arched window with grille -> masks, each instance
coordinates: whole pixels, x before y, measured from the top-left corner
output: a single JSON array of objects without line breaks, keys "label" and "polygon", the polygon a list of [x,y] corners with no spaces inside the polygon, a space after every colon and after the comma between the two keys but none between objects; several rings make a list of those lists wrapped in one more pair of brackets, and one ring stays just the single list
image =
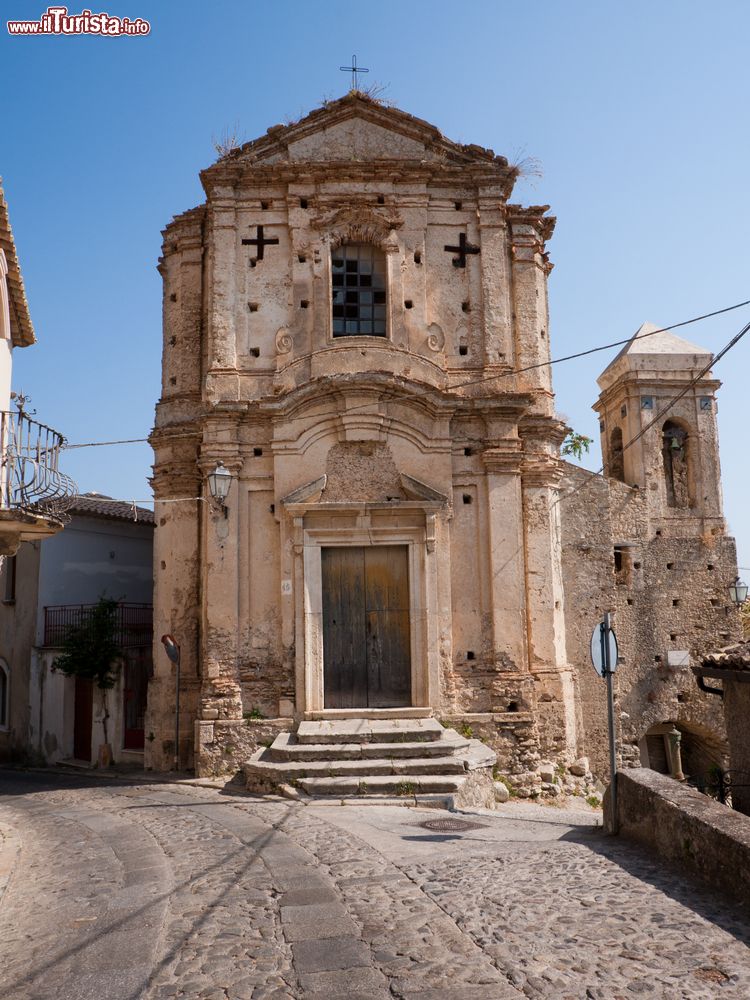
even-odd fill
[{"label": "arched window with grille", "polygon": [[370,336],[383,337],[387,336],[386,319],[386,267],[385,254],[373,244],[344,244],[332,250],[332,332],[334,338],[350,336]]},{"label": "arched window with grille", "polygon": [[611,432],[609,444],[609,476],[622,482],[625,482],[623,436],[621,428],[615,427]]}]

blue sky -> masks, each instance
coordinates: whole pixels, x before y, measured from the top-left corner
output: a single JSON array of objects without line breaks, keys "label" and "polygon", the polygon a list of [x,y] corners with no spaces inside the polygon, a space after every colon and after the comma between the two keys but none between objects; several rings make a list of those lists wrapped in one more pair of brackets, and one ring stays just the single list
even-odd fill
[{"label": "blue sky", "polygon": [[[485,145],[510,158],[536,157],[544,175],[520,182],[515,200],[550,204],[559,224],[549,248],[556,266],[550,280],[552,345],[555,356],[626,337],[646,319],[664,325],[750,298],[746,243],[750,220],[747,44],[750,6],[743,2],[551,2],[392,2],[217,2],[109,0],[101,6],[113,15],[149,18],[153,30],[147,38],[10,38],[0,24],[0,83],[4,96],[0,132],[0,165],[39,345],[14,354],[14,385],[32,395],[38,418],[61,430],[71,442],[141,437],[149,432],[158,395],[161,337],[159,255],[160,231],[173,215],[203,200],[197,172],[215,159],[212,139],[236,127],[245,140],[347,91],[351,79],[338,70],[354,53],[398,107],[434,123],[451,139]],[[718,397],[726,513],[740,547],[740,565],[750,566],[747,377],[750,335],[715,369],[724,386]],[[65,467],[83,489],[140,499],[149,497],[150,450],[145,444],[69,452]],[[595,379],[615,352],[557,366],[554,375],[558,408],[579,431],[597,439],[588,465],[599,466]],[[717,352],[750,317],[749,308],[681,331],[685,337]],[[1,18],[38,18],[46,3],[4,0]]]}]

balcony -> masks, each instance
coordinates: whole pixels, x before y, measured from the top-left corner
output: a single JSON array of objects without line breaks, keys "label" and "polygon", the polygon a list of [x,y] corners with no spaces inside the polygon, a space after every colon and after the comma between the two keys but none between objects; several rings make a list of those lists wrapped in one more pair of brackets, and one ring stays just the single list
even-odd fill
[{"label": "balcony", "polygon": [[21,541],[38,539],[48,537],[61,529],[68,518],[66,512],[77,492],[76,483],[59,470],[59,461],[64,442],[63,436],[52,429],[31,419],[20,407],[17,412],[0,411],[0,554],[14,554]]},{"label": "balcony", "polygon": [[[119,602],[115,612],[115,625],[114,640],[121,649],[136,647],[151,647],[153,634],[153,606],[149,604],[142,604]],[[48,647],[60,647],[69,629],[85,626],[98,604],[48,606],[44,608],[44,633],[43,646]]]}]

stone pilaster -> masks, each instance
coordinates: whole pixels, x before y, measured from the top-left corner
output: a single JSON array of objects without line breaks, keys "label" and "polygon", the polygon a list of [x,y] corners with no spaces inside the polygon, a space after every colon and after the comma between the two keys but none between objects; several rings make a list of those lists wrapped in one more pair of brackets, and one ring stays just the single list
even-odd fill
[{"label": "stone pilaster", "polygon": [[575,676],[567,661],[565,637],[565,609],[561,559],[562,555],[559,494],[560,465],[553,455],[541,450],[526,455],[522,467],[523,517],[525,536],[525,573],[527,604],[528,654],[529,669],[535,681],[541,749],[553,758],[564,756],[572,760],[577,754],[577,721]]},{"label": "stone pilaster", "polygon": [[[552,267],[545,251],[545,241],[551,236],[555,222],[554,218],[544,216],[547,206],[524,208],[508,205],[511,262],[512,306],[514,319],[515,367],[520,370],[550,360],[549,336],[549,321],[547,291],[547,277]],[[547,411],[552,412],[552,379],[550,366],[543,366],[523,372],[519,377],[519,386],[526,390],[532,389],[541,390],[548,394]]]},{"label": "stone pilaster", "polygon": [[165,654],[161,639],[166,632],[173,635],[181,648],[180,693],[180,768],[190,768],[193,764],[192,724],[197,714],[200,688],[199,644],[200,628],[200,587],[199,544],[202,501],[194,498],[202,496],[200,479],[196,463],[199,433],[193,428],[187,426],[155,431],[151,439],[156,455],[153,480],[156,524],[154,540],[154,641],[153,654],[154,674],[149,683],[148,701],[145,725],[145,767],[156,770],[168,770],[173,767],[175,748],[176,697],[175,668]]},{"label": "stone pilaster", "polygon": [[509,264],[507,246],[507,226],[502,209],[498,204],[496,191],[490,188],[480,193],[479,202],[479,222],[481,253],[482,313],[484,356],[484,367],[492,369],[497,367],[501,370],[514,364],[514,352],[511,334],[510,299],[509,294]]},{"label": "stone pilaster", "polygon": [[224,505],[208,499],[204,513],[202,595],[203,621],[201,657],[202,661],[201,717],[205,720],[242,718],[242,706],[238,653],[239,631],[239,554],[245,541],[241,530],[238,476],[242,466],[236,442],[236,425],[231,421],[220,430],[215,424],[211,429],[213,438],[233,437],[232,443],[219,444],[216,440],[202,447],[200,465],[204,478],[221,462],[234,478]]},{"label": "stone pilaster", "polygon": [[234,200],[232,192],[223,190],[217,191],[212,204],[210,278],[208,286],[209,352],[209,369],[237,369],[237,340],[234,319],[236,261],[239,239]]},{"label": "stone pilaster", "polygon": [[486,472],[488,520],[488,539],[490,568],[493,648],[495,659],[510,665],[511,669],[524,670],[527,662],[525,629],[524,552],[520,467],[522,455],[520,439],[511,438],[494,442],[483,453],[482,457]]}]

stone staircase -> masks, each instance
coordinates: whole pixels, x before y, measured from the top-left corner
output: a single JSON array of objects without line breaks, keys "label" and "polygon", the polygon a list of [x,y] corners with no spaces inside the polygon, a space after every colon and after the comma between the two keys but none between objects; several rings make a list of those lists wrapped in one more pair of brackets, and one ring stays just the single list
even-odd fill
[{"label": "stone staircase", "polygon": [[492,768],[496,760],[495,752],[477,740],[464,738],[454,730],[445,728],[434,718],[365,719],[351,718],[300,723],[296,732],[279,734],[270,747],[257,750],[244,768],[248,790],[314,797],[395,799],[453,807],[467,805],[492,805],[495,801]]}]

